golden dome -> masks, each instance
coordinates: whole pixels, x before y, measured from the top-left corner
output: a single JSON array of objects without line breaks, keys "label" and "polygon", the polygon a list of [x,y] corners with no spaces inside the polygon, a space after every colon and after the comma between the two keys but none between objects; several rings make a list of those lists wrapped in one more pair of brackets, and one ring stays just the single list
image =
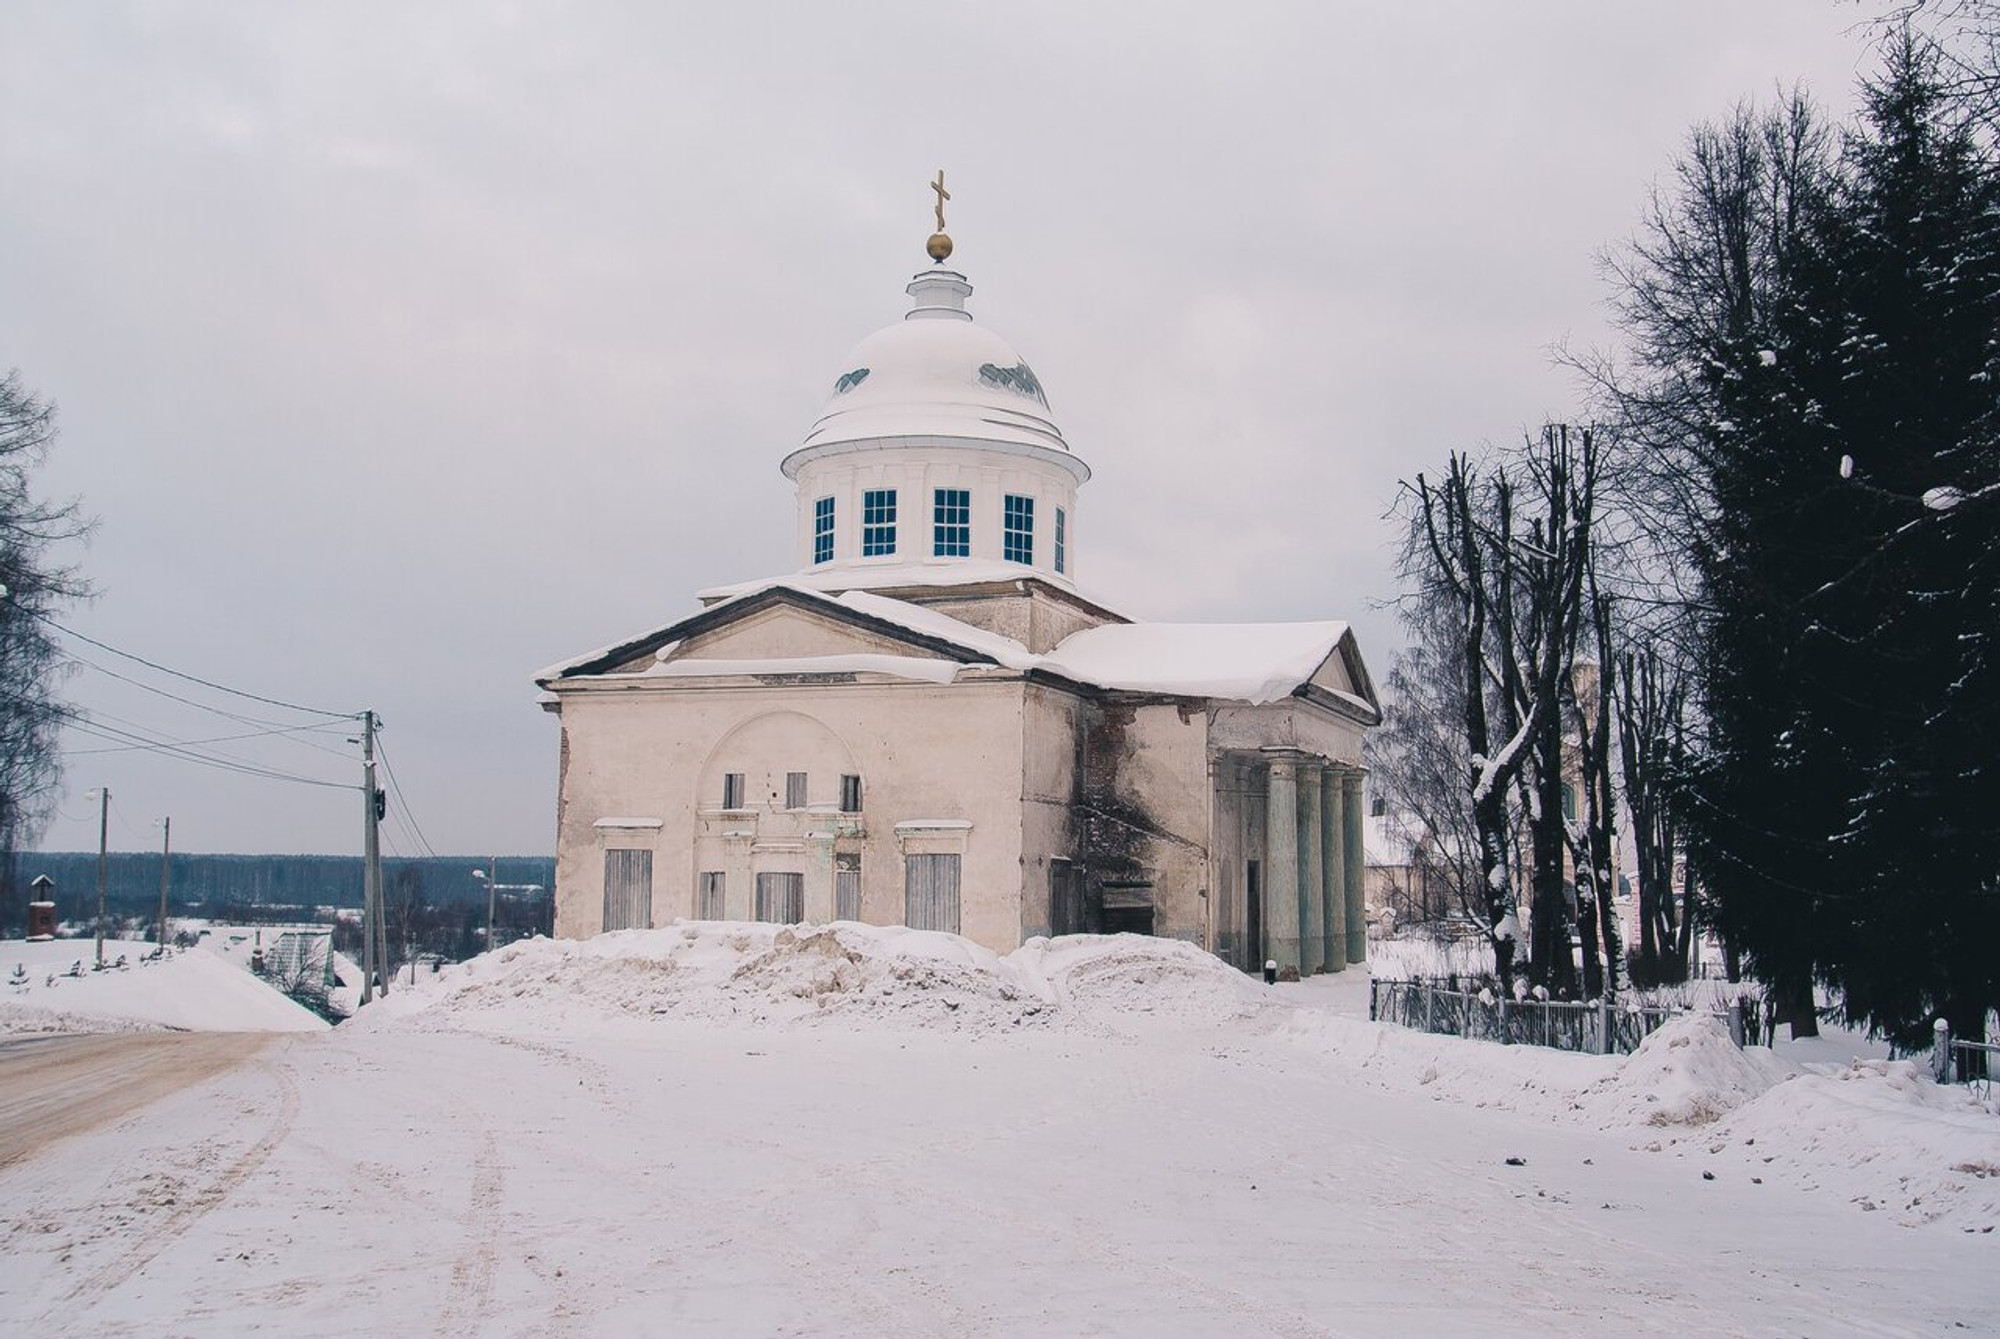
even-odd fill
[{"label": "golden dome", "polygon": [[934,262],[942,264],[953,252],[953,241],[948,235],[941,231],[930,236],[926,243],[926,252]]}]

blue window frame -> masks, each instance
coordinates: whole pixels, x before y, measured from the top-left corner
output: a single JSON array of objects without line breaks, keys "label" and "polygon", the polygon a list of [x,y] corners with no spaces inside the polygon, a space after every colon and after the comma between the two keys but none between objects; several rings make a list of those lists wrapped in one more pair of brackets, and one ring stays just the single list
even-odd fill
[{"label": "blue window frame", "polygon": [[934,556],[966,557],[970,552],[970,490],[939,488],[934,490]]},{"label": "blue window frame", "polygon": [[1034,498],[1015,495],[1005,495],[1003,503],[1003,559],[1028,565],[1033,563],[1033,542]]},{"label": "blue window frame", "polygon": [[897,495],[895,489],[865,490],[863,499],[862,556],[867,557],[893,554],[896,550]]},{"label": "blue window frame", "polygon": [[813,563],[818,564],[830,561],[834,555],[835,499],[830,496],[817,499],[815,503],[813,538]]},{"label": "blue window frame", "polygon": [[1066,573],[1066,514],[1064,509],[1056,508],[1054,515],[1053,556],[1055,571],[1059,574]]}]

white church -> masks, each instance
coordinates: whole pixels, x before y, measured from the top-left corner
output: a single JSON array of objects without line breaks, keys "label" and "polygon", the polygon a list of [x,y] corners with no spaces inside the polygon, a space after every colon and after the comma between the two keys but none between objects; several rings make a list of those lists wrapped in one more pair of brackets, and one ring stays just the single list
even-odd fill
[{"label": "white church", "polygon": [[972,320],[966,276],[947,268],[941,173],[937,227],[902,319],[864,338],[828,376],[825,410],[779,467],[795,487],[796,573],[699,592],[699,612],[540,672],[543,706],[561,720],[555,932],[573,938],[690,918],[826,923],[837,919],[952,931],[1002,953],[1037,935],[1130,931],[1193,941],[1246,970],[1335,971],[1365,958],[1361,743],[1380,707],[1354,638],[1344,622],[1197,625],[1135,622],[1082,589],[1079,494],[1092,472],[1064,438],[1038,375],[1007,342]]}]

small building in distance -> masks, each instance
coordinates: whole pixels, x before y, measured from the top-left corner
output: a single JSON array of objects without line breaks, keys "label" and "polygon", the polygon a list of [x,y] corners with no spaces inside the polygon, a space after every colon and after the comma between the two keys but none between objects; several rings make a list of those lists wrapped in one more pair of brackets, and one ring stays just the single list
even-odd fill
[{"label": "small building in distance", "polygon": [[1006,341],[972,321],[969,282],[940,260],[910,280],[906,316],[863,340],[828,376],[825,410],[779,467],[795,487],[795,573],[700,591],[698,610],[540,672],[544,706],[561,720],[555,933],[574,937],[693,918],[819,923],[840,919],[953,931],[1001,953],[1036,935],[1124,930],[1188,939],[1251,971],[1268,959],[1307,975],[1365,958],[1361,742],[1380,709],[1357,643],[1345,623],[1156,625],[1132,620],[1078,584],[1085,535],[1077,494],[1092,472],[1064,439],[1039,376]]}]

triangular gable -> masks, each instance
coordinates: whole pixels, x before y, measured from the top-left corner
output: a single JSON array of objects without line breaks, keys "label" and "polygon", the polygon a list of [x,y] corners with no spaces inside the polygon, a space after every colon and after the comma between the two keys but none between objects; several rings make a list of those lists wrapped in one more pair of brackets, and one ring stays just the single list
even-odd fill
[{"label": "triangular gable", "polygon": [[910,655],[915,650],[907,633],[892,634],[863,626],[825,610],[784,603],[762,609],[695,636],[682,638],[656,654],[655,659],[679,662],[695,660],[772,660],[855,655]]},{"label": "triangular gable", "polygon": [[[917,628],[892,620],[894,602],[878,600],[875,610],[859,609],[826,594],[784,585],[772,585],[719,603],[678,622],[658,628],[542,671],[535,680],[544,686],[559,680],[608,674],[644,672],[667,647],[670,660],[688,656],[732,660],[778,658],[749,652],[757,645],[776,646],[788,638],[835,648],[822,652],[787,651],[782,658],[819,654],[883,654],[940,656],[964,664],[994,664],[994,657],[971,643],[980,640],[970,628],[964,642],[940,634],[952,620],[927,619]],[[790,619],[768,617],[773,611],[789,611]]]},{"label": "triangular gable", "polygon": [[1343,633],[1326,659],[1302,687],[1310,697],[1315,689],[1332,697],[1336,703],[1359,710],[1368,717],[1368,724],[1380,723],[1381,716],[1380,702],[1353,633],[1350,629]]}]

